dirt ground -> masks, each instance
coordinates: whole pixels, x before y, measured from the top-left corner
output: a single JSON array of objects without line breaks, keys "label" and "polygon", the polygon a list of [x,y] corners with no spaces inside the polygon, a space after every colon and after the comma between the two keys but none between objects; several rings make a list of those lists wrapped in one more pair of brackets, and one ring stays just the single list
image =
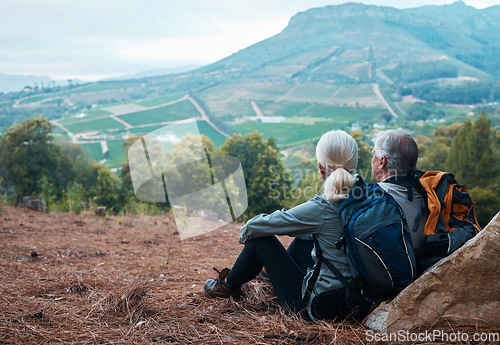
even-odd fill
[{"label": "dirt ground", "polygon": [[366,343],[366,330],[358,324],[329,322],[314,324],[283,315],[274,300],[270,284],[262,281],[253,281],[244,287],[246,298],[239,302],[223,299],[213,300],[206,298],[202,289],[205,281],[216,276],[212,268],[230,267],[243,247],[237,243],[240,228],[233,223],[207,234],[180,241],[172,216],[99,217],[93,214],[52,213],[46,214],[23,208],[4,207],[0,219],[0,344],[145,344],[156,343],[193,344],[343,344]]}]

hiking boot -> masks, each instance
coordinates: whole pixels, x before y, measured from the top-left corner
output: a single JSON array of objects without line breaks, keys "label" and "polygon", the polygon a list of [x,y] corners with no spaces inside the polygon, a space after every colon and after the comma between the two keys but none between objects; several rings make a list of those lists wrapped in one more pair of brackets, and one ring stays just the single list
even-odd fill
[{"label": "hiking boot", "polygon": [[230,270],[228,268],[224,268],[221,272],[214,268],[219,274],[218,279],[211,279],[207,280],[204,286],[204,291],[207,297],[212,298],[227,298],[232,297],[236,300],[241,300],[241,291],[240,287],[236,288],[229,286],[225,280]]}]

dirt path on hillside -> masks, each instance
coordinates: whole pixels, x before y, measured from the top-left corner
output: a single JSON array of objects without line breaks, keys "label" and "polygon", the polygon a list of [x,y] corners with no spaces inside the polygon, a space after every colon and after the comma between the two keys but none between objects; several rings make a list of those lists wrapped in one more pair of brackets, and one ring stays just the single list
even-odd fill
[{"label": "dirt path on hillside", "polygon": [[133,126],[121,119],[120,119],[115,115],[109,115],[109,117],[118,122],[122,124],[127,128],[130,129],[130,128],[134,128]]},{"label": "dirt path on hillside", "polygon": [[391,107],[385,98],[382,94],[379,88],[379,85],[374,83],[372,83],[372,88],[374,92],[390,113],[392,115],[397,118],[398,116]]},{"label": "dirt path on hillside", "polygon": [[256,114],[257,117],[264,117],[263,113],[262,112],[258,106],[255,101],[252,101],[250,102],[253,109]]},{"label": "dirt path on hillside", "polygon": [[193,104],[200,114],[201,116],[201,120],[205,121],[206,122],[218,132],[227,138],[230,138],[231,136],[221,130],[211,122],[208,116],[204,110],[196,101],[196,100],[191,97],[188,97],[189,101]]},{"label": "dirt path on hillside", "polygon": [[12,106],[12,108],[22,107],[31,108],[40,106],[43,103],[52,101],[58,99],[63,99],[63,102],[67,102],[68,106],[72,106],[74,105],[69,99],[67,96],[60,96],[45,98],[39,101],[31,102],[26,104],[21,105],[20,102],[31,98],[40,95],[38,94],[34,94],[36,95],[32,95],[18,99],[15,102]]},{"label": "dirt path on hillside", "polygon": [[75,134],[71,132],[65,127],[59,123],[60,122],[54,120],[50,120],[50,122],[54,125],[58,127],[62,130],[69,136],[70,136],[72,143],[78,144],[79,142]]}]

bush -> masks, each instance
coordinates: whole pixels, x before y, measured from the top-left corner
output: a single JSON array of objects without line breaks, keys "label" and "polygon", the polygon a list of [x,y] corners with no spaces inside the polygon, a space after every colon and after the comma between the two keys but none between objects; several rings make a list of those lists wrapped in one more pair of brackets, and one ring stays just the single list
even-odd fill
[{"label": "bush", "polygon": [[500,201],[498,197],[500,190],[499,186],[490,186],[489,188],[485,188],[477,187],[470,189],[469,192],[474,202],[475,208],[476,217],[480,225],[480,226],[484,228],[500,209]]}]

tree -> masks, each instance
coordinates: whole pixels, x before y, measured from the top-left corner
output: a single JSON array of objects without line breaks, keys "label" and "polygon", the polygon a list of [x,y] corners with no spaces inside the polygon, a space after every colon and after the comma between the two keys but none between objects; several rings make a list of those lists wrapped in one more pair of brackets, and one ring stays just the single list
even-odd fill
[{"label": "tree", "polygon": [[317,160],[314,156],[309,159],[305,160],[291,167],[300,172],[300,181],[298,185],[293,187],[286,205],[287,208],[292,208],[309,200],[316,194],[322,194],[324,182],[321,178],[317,164]]},{"label": "tree", "polygon": [[[116,212],[121,208],[119,196],[120,186],[120,181],[111,171],[86,155],[81,146],[69,143],[60,143],[58,161],[59,172],[53,171],[58,174],[60,183],[59,184],[60,193],[57,197],[62,199],[59,208],[63,210],[77,209],[81,207],[82,200],[91,201],[98,204],[98,206],[106,206]],[[71,200],[69,196],[77,196],[78,200]]]},{"label": "tree", "polygon": [[235,134],[224,143],[216,154],[236,156],[241,162],[245,178],[248,198],[248,208],[244,217],[251,217],[260,213],[269,213],[282,207],[283,202],[286,198],[290,190],[291,183],[284,175],[284,166],[279,157],[278,149],[273,138],[266,141],[261,133],[256,131],[245,135]]},{"label": "tree", "polygon": [[37,196],[43,199],[48,207],[60,210],[69,210],[80,211],[83,207],[85,202],[91,200],[100,205],[108,206],[116,212],[121,208],[118,198],[119,180],[111,171],[90,158],[85,154],[80,146],[66,143],[56,144],[51,141],[52,123],[40,116],[9,128],[0,139],[0,169],[3,181],[1,189],[9,192],[15,202],[19,202],[23,196]]},{"label": "tree", "polygon": [[446,161],[446,169],[454,173],[459,183],[465,185],[468,189],[475,204],[476,211],[476,215],[480,224],[484,227],[500,208],[500,202],[497,196],[500,192],[500,154],[498,142],[495,132],[491,129],[491,125],[484,111],[473,124],[468,119],[460,129],[453,141],[449,156]]},{"label": "tree", "polygon": [[119,198],[118,192],[119,190],[119,178],[103,165],[97,164],[95,167],[95,172],[97,173],[96,182],[90,190],[90,199],[95,202],[96,206],[105,206],[112,210],[116,213],[121,208],[118,202]]},{"label": "tree", "polygon": [[59,171],[54,171],[55,174],[57,172],[60,180],[59,187],[62,189],[67,190],[70,184],[74,182],[82,185],[87,197],[90,190],[96,183],[97,174],[95,172],[99,164],[84,152],[81,145],[79,145],[67,142],[58,142],[57,144],[60,153],[58,157],[58,162]]},{"label": "tree", "polygon": [[496,197],[500,192],[500,141],[499,132],[492,129],[490,122],[483,111],[473,124],[469,119],[463,123],[453,124],[447,127],[439,127],[435,132],[431,141],[425,138],[416,137],[422,156],[418,163],[419,170],[439,170],[452,172],[456,176],[458,183],[466,187],[474,202],[476,215],[480,225],[485,226],[500,208],[500,200]]},{"label": "tree", "polygon": [[424,171],[433,170],[439,170],[444,171],[447,169],[445,165],[453,140],[457,135],[458,131],[464,125],[460,123],[456,123],[446,127],[438,127],[434,133],[432,139],[422,136],[417,136],[416,141],[419,148],[419,160],[417,164],[417,168]]},{"label": "tree", "polygon": [[486,226],[493,217],[499,212],[500,208],[500,201],[498,197],[500,193],[500,187],[493,185],[487,188],[475,187],[471,189],[467,189],[472,198],[475,206],[476,217],[479,223],[482,227]]},{"label": "tree", "polygon": [[468,119],[459,131],[454,139],[445,165],[446,169],[454,173],[458,180],[464,184],[483,188],[488,186],[494,181],[498,181],[500,176],[499,165],[500,157],[498,153],[497,142],[493,133],[490,122],[487,118],[485,113],[483,112],[473,125]]},{"label": "tree", "polygon": [[357,170],[361,177],[366,180],[370,180],[371,176],[371,160],[372,156],[370,147],[367,143],[362,141],[362,133],[359,129],[358,131],[352,131],[351,135],[355,140],[358,146],[358,161]]},{"label": "tree", "polygon": [[[124,204],[128,202],[131,198],[135,199],[134,194],[130,172],[130,168],[128,158],[122,164],[120,171],[120,178],[122,182],[121,189],[119,194],[121,203]],[[126,153],[131,145],[138,140],[141,140],[141,137],[137,136],[131,136],[126,140],[122,142],[122,147]]]},{"label": "tree", "polygon": [[[214,152],[215,146],[211,140],[206,135],[201,135],[201,140],[204,148],[199,148],[197,144],[199,142],[197,136],[189,133],[180,142],[176,144],[167,152],[163,152],[164,149],[160,143],[153,143],[152,147],[148,147],[148,154],[153,154],[157,149],[156,153],[164,155],[164,162],[157,162],[162,165],[157,167],[157,170],[165,172],[168,168],[170,173],[170,178],[181,180],[181,176],[171,176],[176,173],[168,167],[177,165],[175,161],[179,162],[187,158],[187,155],[200,156],[201,152],[195,152],[189,148],[201,149],[208,155]],[[120,204],[124,205],[126,211],[132,213],[138,210],[155,213],[160,210],[166,211],[171,208],[170,201],[164,202],[141,202],[135,195],[131,175],[129,162],[128,160],[123,163],[120,171],[121,187],[119,195]],[[190,176],[197,176],[197,170],[200,170],[200,175],[206,165],[199,161],[199,164],[190,164]],[[138,136],[132,136],[122,143],[122,147],[129,154],[128,149],[138,140],[142,138]],[[176,183],[170,181],[169,186],[182,188],[182,182]],[[208,203],[211,197],[216,198],[212,195],[208,195],[207,200],[200,200],[200,202]],[[192,185],[192,189],[202,189],[202,185],[196,186]],[[195,183],[204,181],[201,177],[197,182],[195,178]],[[150,173],[149,168],[145,173]]]},{"label": "tree", "polygon": [[25,196],[35,195],[40,192],[40,182],[44,176],[48,178],[47,182],[59,188],[59,176],[53,172],[58,170],[58,163],[59,150],[56,145],[50,142],[53,125],[41,116],[33,119],[27,120],[8,129],[6,131],[0,142],[0,164],[3,170],[3,177],[6,184],[12,186],[14,200],[18,202]]}]

